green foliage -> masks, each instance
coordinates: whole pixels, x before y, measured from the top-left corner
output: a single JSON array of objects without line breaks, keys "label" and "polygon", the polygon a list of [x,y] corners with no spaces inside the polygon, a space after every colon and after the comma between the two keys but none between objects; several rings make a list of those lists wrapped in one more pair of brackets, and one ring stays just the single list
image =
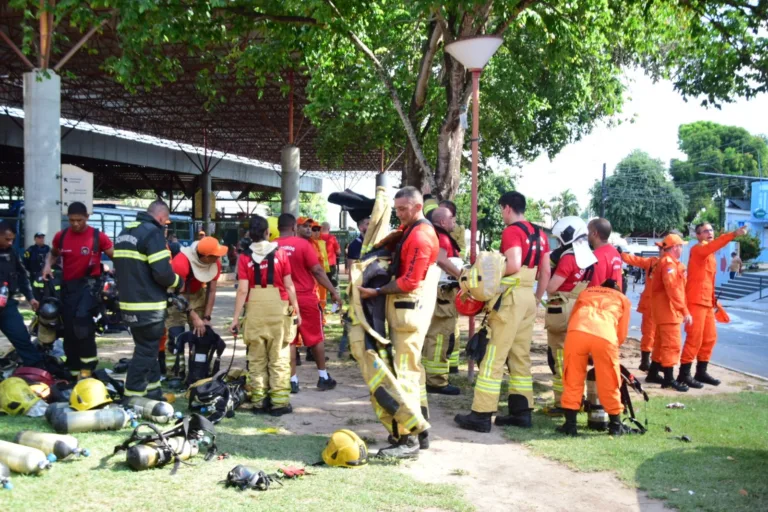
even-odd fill
[{"label": "green foliage", "polygon": [[747,197],[750,182],[746,180],[731,180],[699,174],[705,172],[744,176],[758,176],[760,163],[765,166],[768,161],[768,146],[764,137],[753,135],[743,128],[703,121],[680,125],[678,132],[678,148],[688,156],[686,160],[673,159],[669,170],[675,183],[685,191],[689,198],[688,207],[685,218],[687,222],[693,221],[704,207],[710,213],[705,219],[715,221],[715,225],[721,226],[718,216],[719,202],[722,196],[729,197]]},{"label": "green foliage", "polygon": [[552,219],[556,220],[568,216],[574,216],[579,214],[579,207],[577,197],[568,189],[566,189],[557,196],[552,198],[550,208]]},{"label": "green foliage", "polygon": [[[481,167],[478,176],[478,224],[479,242],[481,250],[489,250],[494,242],[498,245],[504,225],[498,202],[501,195],[506,192],[515,190],[515,177],[508,168],[498,173],[487,167]],[[469,228],[471,219],[471,177],[468,173],[463,175],[458,194],[455,199],[457,207],[458,223]]]},{"label": "green foliage", "polygon": [[528,199],[526,207],[526,217],[529,221],[541,224],[545,222],[547,216],[550,212],[550,206],[545,200],[536,200]]},{"label": "green foliage", "polygon": [[[635,150],[617,165],[615,173],[606,179],[606,217],[611,222],[614,231],[625,235],[635,231],[644,232],[661,232],[682,228],[686,202],[683,192],[667,179],[662,162],[639,150]],[[601,200],[601,183],[597,181],[591,190],[590,208],[594,212],[600,212]]]},{"label": "green foliage", "polygon": [[760,238],[749,233],[735,239],[740,245],[740,256],[743,262],[755,259],[759,257],[762,251]]}]

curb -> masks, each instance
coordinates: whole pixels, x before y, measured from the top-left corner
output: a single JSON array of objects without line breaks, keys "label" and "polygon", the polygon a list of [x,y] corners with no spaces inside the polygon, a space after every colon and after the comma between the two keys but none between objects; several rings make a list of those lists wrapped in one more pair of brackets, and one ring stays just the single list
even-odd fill
[{"label": "curb", "polygon": [[710,361],[710,364],[740,374],[753,378],[766,382],[768,382],[768,377],[766,377],[740,370],[724,365],[720,364]]}]

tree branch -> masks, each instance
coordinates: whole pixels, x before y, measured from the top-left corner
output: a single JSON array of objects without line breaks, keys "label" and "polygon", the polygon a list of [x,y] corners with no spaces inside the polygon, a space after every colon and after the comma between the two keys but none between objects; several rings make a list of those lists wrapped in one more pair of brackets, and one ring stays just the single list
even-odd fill
[{"label": "tree branch", "polygon": [[522,12],[536,4],[540,0],[521,0],[514,8],[510,17],[503,21],[497,28],[494,32],[494,35],[503,35],[509,27],[511,23],[517,19]]},{"label": "tree branch", "polygon": [[444,41],[444,45],[449,44],[454,41],[454,36],[447,21],[443,15],[442,16],[441,7],[438,7],[433,11],[441,29]]},{"label": "tree branch", "polygon": [[426,97],[427,87],[431,74],[432,66],[439,44],[442,39],[442,29],[440,25],[432,23],[430,28],[430,32],[427,43],[425,44],[424,51],[419,68],[419,72],[413,97],[410,109],[410,114],[412,115],[423,107]]},{"label": "tree branch", "polygon": [[247,17],[256,22],[265,21],[271,21],[279,23],[292,24],[309,25],[326,26],[315,18],[304,16],[278,15],[273,14],[256,12],[250,10],[244,7],[236,7],[225,7],[217,9],[218,11],[231,12]]},{"label": "tree branch", "polygon": [[[411,122],[406,114],[395,87],[390,78],[388,72],[379,60],[366,44],[350,29],[346,29],[347,35],[358,49],[364,53],[372,62],[380,78],[384,83],[390,93],[395,108],[404,126],[407,135],[422,172],[424,180],[434,188],[434,178],[433,173],[426,160]],[[344,19],[332,0],[324,0],[342,22]]]}]

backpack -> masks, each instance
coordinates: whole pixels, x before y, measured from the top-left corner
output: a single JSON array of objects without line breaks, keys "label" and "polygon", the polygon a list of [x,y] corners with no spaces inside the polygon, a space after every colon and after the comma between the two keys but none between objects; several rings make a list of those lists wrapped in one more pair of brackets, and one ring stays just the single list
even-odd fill
[{"label": "backpack", "polygon": [[468,269],[464,269],[461,274],[459,280],[459,285],[461,289],[468,293],[476,300],[484,302],[488,301],[499,295],[503,291],[501,282],[505,275],[506,269],[506,257],[498,252],[486,251],[480,251],[477,255],[474,264]]}]

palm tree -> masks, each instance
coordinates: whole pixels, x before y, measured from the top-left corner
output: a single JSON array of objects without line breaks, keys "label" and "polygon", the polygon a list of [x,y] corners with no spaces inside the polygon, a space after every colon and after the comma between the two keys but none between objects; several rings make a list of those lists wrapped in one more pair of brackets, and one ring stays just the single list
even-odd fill
[{"label": "palm tree", "polygon": [[551,199],[550,204],[550,213],[553,220],[568,216],[579,215],[579,206],[576,196],[568,189],[566,189],[557,196]]}]

